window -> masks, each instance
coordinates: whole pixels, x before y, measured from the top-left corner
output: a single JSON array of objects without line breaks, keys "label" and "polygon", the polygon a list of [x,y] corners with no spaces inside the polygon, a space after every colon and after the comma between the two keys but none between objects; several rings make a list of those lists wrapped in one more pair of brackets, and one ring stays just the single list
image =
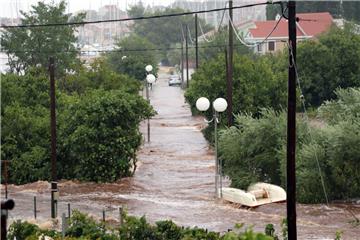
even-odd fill
[{"label": "window", "polygon": [[257,45],[257,50],[258,52],[262,52],[262,44],[258,44],[260,45]]},{"label": "window", "polygon": [[268,50],[270,51],[274,51],[275,49],[275,43],[276,42],[272,41],[268,43]]}]

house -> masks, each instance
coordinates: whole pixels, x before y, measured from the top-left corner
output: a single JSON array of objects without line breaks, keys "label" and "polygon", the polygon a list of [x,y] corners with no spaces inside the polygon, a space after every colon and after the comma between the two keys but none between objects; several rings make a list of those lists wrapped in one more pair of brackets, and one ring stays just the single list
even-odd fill
[{"label": "house", "polygon": [[[250,28],[245,38],[245,41],[251,44],[258,44],[254,48],[255,53],[263,54],[271,52],[278,51],[282,50],[286,46],[288,39],[288,23],[286,19],[282,18],[275,29],[272,33],[270,32],[274,29],[280,17],[278,15],[276,20],[266,21],[255,21],[255,28]],[[299,19],[297,23],[297,37],[298,41],[315,38],[322,33],[326,32],[330,28],[333,23],[333,19],[329,12],[320,12],[318,13],[300,13],[296,15]],[[268,35],[271,33],[270,37]]]}]

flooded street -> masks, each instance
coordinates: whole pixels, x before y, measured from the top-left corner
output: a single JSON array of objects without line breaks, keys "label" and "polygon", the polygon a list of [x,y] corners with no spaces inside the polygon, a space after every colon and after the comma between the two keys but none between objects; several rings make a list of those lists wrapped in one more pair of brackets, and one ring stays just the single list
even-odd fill
[{"label": "flooded street", "polygon": [[[61,181],[59,185],[60,192],[59,213],[67,212],[67,203],[71,203],[71,208],[76,208],[100,218],[104,208],[106,212],[106,218],[116,220],[119,214],[118,208],[123,205],[130,215],[140,216],[144,215],[152,222],[159,220],[170,219],[178,224],[186,226],[197,226],[223,232],[231,228],[237,223],[246,223],[246,226],[253,226],[254,230],[263,231],[267,223],[273,223],[276,227],[277,233],[281,234],[281,222],[286,216],[286,203],[271,204],[252,209],[245,209],[214,199],[214,155],[200,131],[204,125],[203,117],[192,117],[189,107],[184,101],[183,92],[180,87],[169,87],[167,83],[168,74],[160,73],[158,81],[150,92],[150,100],[158,114],[150,120],[151,128],[151,142],[147,142],[147,127],[145,121],[141,127],[145,139],[143,147],[138,151],[138,166],[134,176],[114,183],[105,184],[81,183],[70,181]],[[297,209],[298,221],[298,239],[334,239],[336,231],[343,231],[343,239],[360,239],[360,226],[354,227],[351,223],[354,219],[353,215],[360,219],[360,204],[305,205],[299,204]],[[15,200],[16,206],[10,215],[10,221],[17,219],[33,219],[33,197],[37,197],[38,216],[39,220],[47,220],[50,216],[50,184],[45,181],[19,186],[9,186],[9,197]]]}]

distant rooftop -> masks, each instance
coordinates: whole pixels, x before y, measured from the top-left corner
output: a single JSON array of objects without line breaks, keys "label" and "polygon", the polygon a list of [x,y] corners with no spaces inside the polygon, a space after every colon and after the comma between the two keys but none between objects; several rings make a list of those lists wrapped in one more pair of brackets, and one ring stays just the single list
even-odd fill
[{"label": "distant rooftop", "polygon": [[[297,22],[297,36],[307,36],[311,37],[316,36],[324,32],[329,29],[333,22],[333,19],[329,12],[320,12],[318,13],[300,13],[296,15],[299,19],[299,22]],[[271,31],[275,26],[278,20],[272,20],[270,21],[256,21],[255,23],[256,27],[248,30],[253,38],[265,38]],[[288,37],[288,24],[286,19],[281,19],[277,27],[274,31],[270,36],[270,38],[277,38]]]}]

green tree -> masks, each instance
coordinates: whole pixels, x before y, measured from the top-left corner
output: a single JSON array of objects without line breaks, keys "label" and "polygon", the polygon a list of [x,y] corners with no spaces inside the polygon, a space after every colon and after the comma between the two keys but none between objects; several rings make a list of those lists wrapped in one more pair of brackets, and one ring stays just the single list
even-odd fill
[{"label": "green tree", "polygon": [[[234,54],[234,61],[233,90],[233,113],[247,112],[257,114],[264,107],[273,106],[278,110],[285,104],[286,98],[286,84],[272,72],[271,63],[267,58],[259,58],[255,60],[251,57]],[[195,104],[198,97],[206,97],[212,101],[219,97],[226,98],[226,71],[224,58],[224,54],[219,54],[217,57],[202,64],[198,70],[192,76],[192,80],[190,86],[185,93],[186,100],[190,105],[193,112],[196,112]],[[211,126],[205,133],[207,138],[211,140]],[[210,120],[212,116],[211,111],[207,111],[205,114]]]},{"label": "green tree", "polygon": [[115,72],[128,75],[140,81],[145,79],[146,75],[145,66],[150,64],[154,67],[153,73],[157,73],[157,61],[156,54],[152,51],[140,50],[143,49],[154,49],[156,45],[154,45],[145,38],[137,35],[133,34],[129,36],[120,40],[117,44],[119,51],[114,51],[110,53],[106,56],[108,62],[110,66]]},{"label": "green tree", "polygon": [[130,7],[131,8],[127,10],[127,12],[128,16],[134,18],[139,17],[143,17],[145,13],[145,8],[142,2],[139,2],[139,3],[135,5]]},{"label": "green tree", "polygon": [[[186,31],[185,27],[187,24],[189,31],[189,43],[191,38],[194,42],[195,36],[195,17],[191,15],[186,16],[170,17],[162,18],[150,19],[142,21],[136,21],[133,26],[133,29],[135,33],[147,39],[152,43],[158,48],[165,49],[171,47],[172,44],[180,43],[183,40],[181,27],[184,27],[184,31]],[[148,16],[163,15],[171,14],[180,13],[186,12],[186,10],[179,8],[167,8],[163,10],[147,11],[144,14],[144,16]],[[167,54],[167,50],[159,52],[161,55],[161,59],[166,63],[168,63]],[[198,19],[203,27],[205,32],[211,28],[207,25],[203,19],[200,18]],[[200,30],[198,34],[200,35]]]},{"label": "green tree", "polygon": [[101,89],[88,91],[77,100],[71,103],[68,107],[63,119],[63,124],[60,130],[60,139],[64,140],[59,144],[59,148],[62,155],[60,161],[62,165],[63,172],[68,174],[62,177],[101,182],[114,181],[122,177],[129,176],[136,167],[136,150],[140,146],[142,138],[138,128],[139,124],[142,120],[152,116],[154,113],[150,105],[139,95],[126,93],[120,90],[114,90],[108,91]]},{"label": "green tree", "polygon": [[[1,41],[2,50],[9,56],[9,61],[10,71],[18,73],[31,67],[39,64],[46,69],[49,63],[49,56],[53,56],[56,60],[58,72],[63,73],[67,70],[70,70],[80,63],[77,57],[79,49],[75,47],[77,39],[75,35],[77,25],[72,25],[68,26],[46,27],[22,28],[15,28],[7,29],[2,32]],[[75,22],[79,22],[83,20],[86,15],[82,14],[74,16],[70,14],[66,14],[66,5],[65,1],[61,1],[58,5],[53,3],[48,5],[44,3],[40,2],[36,5],[32,6],[32,10],[28,13],[22,12],[23,17],[20,24],[29,25],[59,23],[66,23],[71,21]]]},{"label": "green tree", "polygon": [[[140,120],[152,115],[153,111],[147,102],[138,96],[139,84],[135,79],[112,72],[103,61],[99,60],[94,63],[91,70],[82,70],[74,75],[64,76],[56,85],[57,106],[58,150],[57,154],[58,162],[58,178],[74,178],[98,181],[113,181],[120,177],[129,175],[135,170],[136,156],[135,152],[141,142],[141,135],[138,129]],[[29,68],[24,75],[11,74],[1,75],[1,95],[2,99],[1,124],[2,133],[1,138],[2,147],[1,158],[10,160],[11,182],[19,184],[40,180],[49,180],[51,171],[50,155],[49,80],[46,72],[39,68]],[[98,172],[107,167],[112,169],[102,175]],[[87,152],[80,150],[85,148]],[[80,171],[84,169],[88,171]]]},{"label": "green tree", "polygon": [[12,74],[1,75],[2,118],[1,125],[2,132],[1,137],[1,145],[2,149],[1,154],[2,159],[10,160],[11,182],[20,183],[41,179],[45,179],[49,174],[50,161],[49,144],[50,135],[49,130],[50,126],[48,105],[49,107],[49,88],[48,79],[40,69],[31,69],[23,76]]},{"label": "green tree", "polygon": [[346,25],[344,30],[335,27],[327,34],[322,35],[318,41],[305,41],[299,45],[297,59],[298,71],[303,90],[304,95],[308,105],[314,106],[318,106],[325,100],[329,100],[335,98],[334,92],[337,88],[360,87],[360,36],[355,33],[355,28],[351,25]]},{"label": "green tree", "polygon": [[111,70],[111,68],[105,58],[97,58],[91,65],[91,70],[85,68],[81,68],[73,74],[66,75],[66,76],[58,80],[58,84],[60,89],[70,94],[76,93],[81,94],[85,93],[88,89],[97,89],[101,88],[107,90],[122,90],[129,93],[137,94],[140,89],[141,85],[136,79],[125,74],[117,73]]}]

